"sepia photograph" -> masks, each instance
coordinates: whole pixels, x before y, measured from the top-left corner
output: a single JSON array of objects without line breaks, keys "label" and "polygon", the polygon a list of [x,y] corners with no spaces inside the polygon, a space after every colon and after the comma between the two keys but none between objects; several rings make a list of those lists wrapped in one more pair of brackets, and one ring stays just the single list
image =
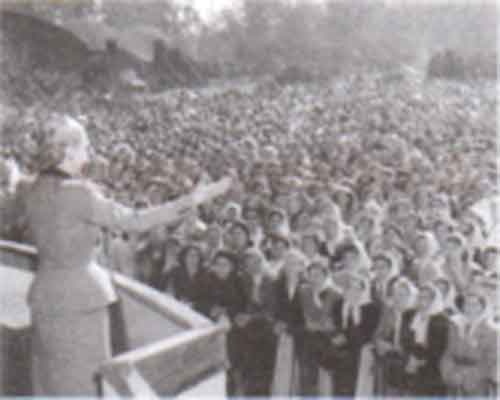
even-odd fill
[{"label": "sepia photograph", "polygon": [[499,399],[500,283],[500,193],[497,100],[499,12],[497,0],[0,0],[0,397],[171,398],[471,398]]}]

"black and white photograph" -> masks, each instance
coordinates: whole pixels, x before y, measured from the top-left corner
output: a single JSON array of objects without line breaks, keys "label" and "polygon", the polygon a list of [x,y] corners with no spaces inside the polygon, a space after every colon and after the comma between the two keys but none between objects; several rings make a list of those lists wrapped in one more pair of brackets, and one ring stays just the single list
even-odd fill
[{"label": "black and white photograph", "polygon": [[500,319],[500,194],[497,96],[499,13],[497,0],[0,0],[0,397],[127,398],[419,398],[498,398]]}]

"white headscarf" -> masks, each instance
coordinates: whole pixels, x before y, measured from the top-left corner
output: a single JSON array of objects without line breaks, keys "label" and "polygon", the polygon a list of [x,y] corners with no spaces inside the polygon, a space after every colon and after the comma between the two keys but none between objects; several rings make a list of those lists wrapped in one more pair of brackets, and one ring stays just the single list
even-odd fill
[{"label": "white headscarf", "polygon": [[291,248],[285,255],[284,260],[283,271],[285,278],[287,286],[287,292],[290,300],[295,294],[298,284],[305,269],[308,264],[308,260],[306,256],[299,250],[295,248]]},{"label": "white headscarf", "polygon": [[[405,286],[409,289],[410,294],[410,298],[406,309],[410,308],[414,306],[417,298],[418,293],[418,289],[417,288],[409,279],[403,276],[401,276],[397,278],[396,282],[394,282],[394,286],[404,285]],[[390,301],[390,305],[391,307],[395,307],[394,301],[392,298]]]},{"label": "white headscarf", "polygon": [[443,299],[443,309],[450,309],[454,311],[456,311],[456,303],[455,305],[457,295],[457,291],[455,286],[453,283],[444,273],[440,273],[436,280],[444,280],[448,282],[449,288],[447,294]]},{"label": "white headscarf", "polygon": [[279,214],[282,218],[283,220],[280,225],[278,229],[274,233],[278,234],[284,237],[288,237],[291,233],[291,229],[289,224],[289,220],[287,214],[285,210],[280,208],[273,208],[269,213],[269,215],[275,213]]},{"label": "white headscarf", "polygon": [[[462,313],[458,314],[452,318],[452,322],[454,323],[457,328],[460,338],[465,340],[472,345],[475,346],[479,345],[477,334],[480,327],[487,322],[488,317],[489,313],[488,302],[485,297],[478,293],[469,293],[469,295],[480,297],[484,302],[485,306],[481,313],[473,318],[468,317]],[[469,328],[467,332],[467,327]]]},{"label": "white headscarf", "polygon": [[[400,274],[400,266],[398,258],[394,253],[394,252],[389,250],[378,254],[373,258],[377,258],[377,256],[384,256],[389,260],[390,264],[390,271],[387,277],[381,282],[376,282],[377,284],[381,284],[383,289],[383,293],[386,294],[387,290],[388,283],[394,278]],[[388,299],[383,299],[386,300]]]},{"label": "white headscarf", "polygon": [[371,260],[366,249],[365,245],[360,241],[358,237],[354,234],[353,239],[353,245],[358,248],[359,252],[360,260],[358,268],[358,270],[369,270],[371,265]]},{"label": "white headscarf", "polygon": [[426,240],[428,249],[426,254],[418,256],[414,261],[414,265],[418,268],[417,275],[418,273],[418,280],[420,285],[425,285],[444,275],[441,266],[444,261],[443,257],[438,256],[439,252],[440,246],[434,234],[429,231],[425,231],[419,234],[418,234],[416,239],[423,238]]},{"label": "white headscarf", "polygon": [[230,209],[235,209],[236,213],[235,218],[232,219],[235,220],[241,220],[242,212],[242,208],[239,203],[233,202],[232,201],[227,203],[222,212],[224,219],[228,219],[228,214]]},{"label": "white headscarf", "polygon": [[460,223],[467,223],[472,225],[472,232],[469,239],[467,236],[467,246],[471,254],[476,248],[481,248],[485,242],[485,238],[481,226],[480,218],[476,216],[473,212],[469,212]]},{"label": "white headscarf", "polygon": [[361,322],[361,308],[365,305],[371,302],[370,287],[368,279],[358,273],[348,273],[349,277],[358,280],[362,281],[364,286],[363,293],[359,297],[355,298],[351,298],[344,294],[344,298],[342,310],[342,325],[343,329],[347,329],[348,324],[350,316],[355,326],[358,326]]},{"label": "white headscarf", "polygon": [[[345,240],[347,235],[349,231],[348,227],[343,220],[341,212],[339,208],[336,204],[333,204],[332,211],[332,215],[327,217],[321,221],[322,225],[322,229],[324,233],[326,246],[328,251],[330,255],[333,255],[335,250],[338,246],[341,243]],[[327,229],[326,225],[332,223],[336,223],[337,227],[337,235],[334,240],[330,240],[327,236]]]},{"label": "white headscarf", "polygon": [[429,284],[424,286],[424,288],[430,288],[434,295],[433,301],[427,310],[417,310],[414,317],[413,321],[411,323],[410,328],[414,333],[416,342],[421,345],[426,346],[428,342],[428,331],[429,323],[431,319],[434,315],[439,314],[443,309],[443,300],[442,296],[440,292],[434,285]]},{"label": "white headscarf", "polygon": [[433,232],[429,231],[424,231],[416,235],[416,239],[423,238],[426,240],[428,248],[426,254],[422,256],[419,256],[419,259],[430,259],[436,256],[438,253],[440,249],[440,245],[439,245],[438,241]]},{"label": "white headscarf", "polygon": [[265,277],[269,275],[269,268],[267,264],[267,260],[260,250],[252,248],[247,250],[244,254],[244,258],[251,256],[257,256],[260,260],[260,264],[259,269],[256,273],[252,272],[250,275],[253,283],[252,292],[252,298],[258,302],[260,301],[260,291],[261,285]]}]

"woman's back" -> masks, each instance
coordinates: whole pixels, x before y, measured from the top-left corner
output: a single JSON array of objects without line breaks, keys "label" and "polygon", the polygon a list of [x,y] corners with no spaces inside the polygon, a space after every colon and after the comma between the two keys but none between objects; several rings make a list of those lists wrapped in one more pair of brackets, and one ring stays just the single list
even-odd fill
[{"label": "woman's back", "polygon": [[27,194],[26,203],[30,230],[39,253],[39,262],[37,274],[31,290],[29,300],[34,309],[46,314],[92,309],[107,304],[115,298],[107,272],[98,267],[94,261],[100,236],[100,228],[85,221],[90,220],[92,210],[92,198],[89,194],[89,189],[83,181],[67,179],[57,174],[44,174],[39,177]]},{"label": "woman's back", "polygon": [[86,266],[92,259],[99,239],[100,229],[96,226],[92,226],[85,222],[85,215],[90,216],[92,209],[84,183],[80,181],[67,179],[53,175],[42,175],[34,184],[27,197],[27,211],[29,215],[29,227],[39,252],[42,270],[54,268],[80,268]]}]

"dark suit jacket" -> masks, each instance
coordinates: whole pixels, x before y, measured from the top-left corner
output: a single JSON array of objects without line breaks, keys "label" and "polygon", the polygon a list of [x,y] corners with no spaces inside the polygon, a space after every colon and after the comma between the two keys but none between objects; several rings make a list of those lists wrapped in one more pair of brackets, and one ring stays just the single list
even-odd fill
[{"label": "dark suit jacket", "polygon": [[200,311],[203,297],[203,273],[201,269],[199,270],[191,277],[184,266],[181,265],[172,272],[173,285],[176,299],[178,299],[192,304],[193,308]]},{"label": "dark suit jacket", "polygon": [[442,314],[438,314],[431,317],[428,327],[428,342],[425,346],[416,342],[414,333],[410,328],[416,313],[415,309],[404,312],[402,326],[402,345],[405,355],[415,357],[419,360],[425,361],[424,365],[420,367],[415,376],[415,382],[414,389],[417,395],[445,395],[444,386],[440,370],[440,362],[446,350],[449,325],[447,318]]},{"label": "dark suit jacket", "polygon": [[348,350],[354,357],[357,361],[361,350],[364,345],[371,341],[380,320],[380,308],[374,303],[368,303],[362,306],[361,311],[361,322],[356,326],[350,318],[347,328],[342,328],[342,311],[344,303],[344,299],[340,299],[333,305],[333,315],[335,323],[339,328],[339,333],[345,335],[347,342],[344,348]]},{"label": "dark suit jacket", "polygon": [[230,273],[227,279],[220,279],[212,271],[207,271],[204,275],[202,279],[203,282],[200,309],[206,316],[211,317],[210,312],[214,307],[218,307],[224,310],[225,314],[231,319],[238,313],[243,311],[245,307],[245,301],[240,284],[235,272]]}]

